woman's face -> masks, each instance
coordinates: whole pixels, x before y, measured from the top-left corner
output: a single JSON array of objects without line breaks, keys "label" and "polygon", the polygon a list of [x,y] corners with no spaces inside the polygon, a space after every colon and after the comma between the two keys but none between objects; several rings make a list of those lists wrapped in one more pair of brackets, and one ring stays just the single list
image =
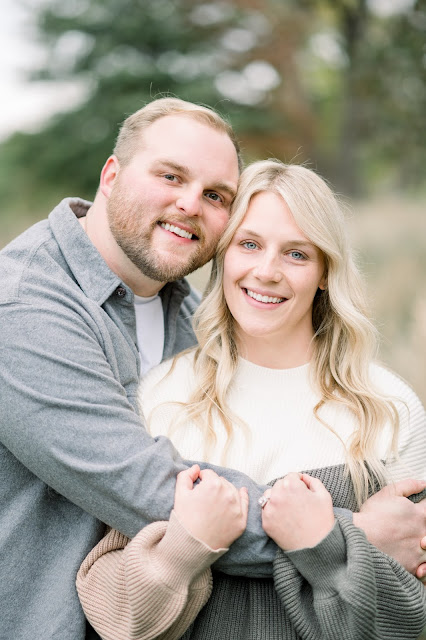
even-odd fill
[{"label": "woman's face", "polygon": [[284,200],[273,192],[260,192],[252,198],[246,214],[225,254],[223,283],[225,299],[236,324],[236,334],[241,356],[265,366],[275,366],[266,364],[262,352],[279,349],[285,361],[281,366],[298,366],[308,361],[310,356],[311,341],[314,333],[312,325],[312,312],[313,300],[317,289],[325,287],[325,267],[322,252],[310,242],[298,227]]}]

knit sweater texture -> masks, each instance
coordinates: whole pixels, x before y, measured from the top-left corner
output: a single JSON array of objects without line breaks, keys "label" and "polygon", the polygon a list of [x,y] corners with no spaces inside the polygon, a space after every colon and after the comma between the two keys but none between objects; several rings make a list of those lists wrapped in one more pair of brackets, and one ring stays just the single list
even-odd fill
[{"label": "knit sweater texture", "polygon": [[[131,635],[129,630],[148,622],[153,608],[140,598],[137,582],[130,584],[118,576],[113,563],[120,562],[120,571],[134,572],[144,567],[144,586],[161,595],[156,584],[172,579],[175,556],[186,552],[188,541],[166,549],[171,558],[161,564],[161,570],[147,569],[143,558],[129,552],[139,542],[122,539],[114,546],[113,536],[84,564],[84,604],[86,611],[103,611],[115,601],[111,585],[118,583],[128,602],[137,599],[138,605],[114,621],[103,619],[96,629],[107,640],[160,638],[190,640],[306,640],[408,640],[417,638],[426,622],[426,600],[424,586],[395,561],[369,544],[363,532],[344,518],[337,517],[333,530],[314,548],[287,552],[279,550],[275,559],[273,580],[230,577],[213,570],[214,591],[193,623],[197,605],[191,591],[196,582],[195,562],[191,573],[184,572],[186,597],[174,619],[163,616],[164,600],[157,599],[156,620],[166,621],[167,628],[158,635],[153,627],[144,635]],[[254,475],[259,481],[301,469],[320,479],[331,493],[334,506],[357,509],[353,489],[344,472],[344,446],[354,427],[353,417],[338,403],[329,403],[322,416],[338,435],[329,430],[314,417],[312,411],[318,399],[309,382],[309,365],[283,371],[263,368],[241,359],[229,396],[231,409],[246,421],[249,428],[249,438],[244,430],[237,433],[227,463]],[[377,452],[386,461],[390,480],[425,476],[426,419],[424,409],[413,391],[399,377],[374,364],[370,373],[377,388],[394,397],[400,415],[399,458],[389,456],[390,429],[384,429]],[[140,394],[153,435],[168,434],[185,455],[202,457],[202,436],[194,425],[173,431],[171,423],[179,402],[185,402],[193,384],[192,353],[181,357],[169,376],[170,363],[164,363],[152,371],[142,383]],[[211,456],[219,456],[225,438],[217,421],[218,444]],[[87,576],[97,584],[92,588]],[[207,564],[215,559],[203,557]],[[205,566],[200,554],[200,568]]]},{"label": "knit sweater texture", "polygon": [[[310,382],[310,364],[283,370],[262,367],[240,358],[227,398],[230,410],[244,422],[247,428],[234,423],[235,434],[225,461],[221,458],[228,437],[217,414],[214,425],[217,440],[212,450],[205,451],[205,434],[185,418],[174,431],[173,426],[179,411],[179,403],[186,403],[195,384],[193,369],[193,351],[178,357],[169,376],[172,361],[166,361],[151,371],[142,381],[139,391],[139,399],[152,436],[169,435],[182,455],[216,464],[226,462],[227,466],[243,471],[258,482],[267,483],[292,471],[321,468],[345,463],[345,448],[356,426],[356,418],[346,406],[337,402],[329,402],[321,408],[319,416],[330,428],[326,428],[314,414],[314,408],[321,398]],[[400,418],[400,429],[398,449],[399,460],[392,459],[388,454],[392,432],[388,426],[384,428],[378,444],[378,454],[386,463],[389,482],[408,477],[426,478],[426,413],[420,401],[412,389],[399,377],[389,370],[373,363],[370,370],[372,382],[376,389],[394,400]]]},{"label": "knit sweater texture", "polygon": [[227,551],[227,549],[213,550],[189,534],[172,511],[169,522],[157,522],[147,526],[131,541],[116,530],[110,530],[84,561],[77,576],[77,589],[87,617],[105,640],[147,640],[154,637],[169,640],[180,637],[189,626],[206,602],[212,591],[212,577],[209,568],[212,563]]}]

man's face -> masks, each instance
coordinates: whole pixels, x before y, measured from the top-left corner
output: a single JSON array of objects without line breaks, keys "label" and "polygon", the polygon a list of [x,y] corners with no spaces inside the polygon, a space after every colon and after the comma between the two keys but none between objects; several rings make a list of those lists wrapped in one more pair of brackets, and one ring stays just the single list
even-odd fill
[{"label": "man's face", "polygon": [[189,117],[179,116],[164,116],[152,124],[142,134],[140,150],[135,153],[129,164],[119,169],[107,202],[108,221],[111,232],[121,250],[140,272],[152,280],[163,283],[181,278],[208,262],[213,256],[219,239],[228,220],[231,203],[236,191],[239,177],[237,155],[233,144],[227,135]]}]

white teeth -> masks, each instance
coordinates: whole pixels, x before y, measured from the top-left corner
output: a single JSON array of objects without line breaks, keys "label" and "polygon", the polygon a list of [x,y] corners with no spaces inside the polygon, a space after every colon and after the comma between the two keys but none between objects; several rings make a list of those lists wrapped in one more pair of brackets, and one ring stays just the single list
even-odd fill
[{"label": "white teeth", "polygon": [[267,303],[278,303],[283,302],[284,298],[275,297],[263,296],[254,292],[250,290],[246,289],[247,295],[260,302]]},{"label": "white teeth", "polygon": [[193,234],[190,233],[174,225],[172,225],[168,223],[161,223],[161,227],[168,231],[170,231],[179,236],[184,238],[191,239],[193,238]]}]

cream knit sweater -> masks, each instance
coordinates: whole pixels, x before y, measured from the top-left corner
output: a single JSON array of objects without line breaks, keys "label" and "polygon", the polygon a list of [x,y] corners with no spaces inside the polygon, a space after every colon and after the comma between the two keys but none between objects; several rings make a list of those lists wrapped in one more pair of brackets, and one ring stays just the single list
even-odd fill
[{"label": "cream knit sweater", "polygon": [[[216,575],[214,596],[200,615],[198,629],[184,633],[208,599],[211,591],[211,573],[208,567],[219,556],[188,534],[172,513],[170,523],[155,523],[144,529],[132,541],[111,530],[85,560],[78,574],[77,587],[86,616],[104,640],[203,638],[257,638],[260,632],[255,622],[262,627],[265,638],[340,638],[348,632],[358,639],[387,638],[413,639],[424,621],[426,602],[422,585],[390,559],[371,548],[362,533],[350,524],[338,520],[332,532],[314,549],[278,554],[274,570],[276,593],[272,581],[264,581],[262,589],[259,582]],[[248,424],[248,431],[237,427],[226,465],[242,470],[262,484],[296,470],[313,470],[332,493],[336,506],[352,507],[343,480],[344,447],[354,427],[354,420],[349,411],[337,403],[329,403],[320,415],[339,437],[314,417],[313,408],[318,400],[309,383],[309,365],[287,370],[266,369],[240,359],[236,377],[229,392],[230,407]],[[169,435],[184,457],[220,463],[225,436],[221,423],[217,424],[217,444],[208,456],[204,456],[203,436],[195,426],[187,424],[173,432],[171,428],[178,402],[185,402],[193,384],[192,357],[191,352],[179,358],[169,377],[170,362],[162,363],[149,374],[141,386],[140,398],[152,435]],[[374,365],[371,375],[377,388],[396,399],[400,417],[399,460],[388,457],[390,434],[386,428],[379,444],[379,454],[386,461],[390,481],[410,476],[425,478],[426,444],[426,414],[416,395],[401,379],[385,369]],[[404,617],[397,608],[417,613],[415,622],[406,630]],[[315,603],[322,602],[322,608],[304,603],[308,587],[316,595]],[[380,609],[390,604],[391,614],[384,618]],[[251,615],[255,617],[248,632],[247,621]],[[341,604],[350,602],[350,614]],[[281,612],[281,602],[288,603]],[[239,621],[237,610],[244,616]]]},{"label": "cream knit sweater", "polygon": [[[278,370],[261,367],[240,358],[237,371],[228,393],[228,403],[235,415],[239,416],[248,426],[247,430],[237,426],[225,465],[242,471],[259,483],[265,484],[292,471],[321,468],[345,463],[345,446],[356,427],[356,421],[352,413],[342,404],[330,402],[322,408],[320,416],[331,429],[326,428],[315,416],[313,410],[319,399],[310,382],[309,364],[291,369]],[[176,430],[172,429],[179,403],[186,403],[195,383],[192,364],[193,351],[178,358],[171,374],[166,375],[172,365],[170,359],[153,369],[140,385],[140,403],[148,423],[151,434],[169,436],[184,458],[208,461],[213,464],[221,464],[226,435],[220,419],[215,422],[216,446],[207,455],[204,451],[205,438],[198,428],[187,421]],[[378,453],[386,462],[390,482],[411,476],[426,480],[426,416],[424,408],[415,393],[402,379],[383,367],[373,364],[371,368],[371,379],[378,390],[394,399],[400,416],[399,461],[389,458],[390,430],[385,428],[379,443]]]}]

